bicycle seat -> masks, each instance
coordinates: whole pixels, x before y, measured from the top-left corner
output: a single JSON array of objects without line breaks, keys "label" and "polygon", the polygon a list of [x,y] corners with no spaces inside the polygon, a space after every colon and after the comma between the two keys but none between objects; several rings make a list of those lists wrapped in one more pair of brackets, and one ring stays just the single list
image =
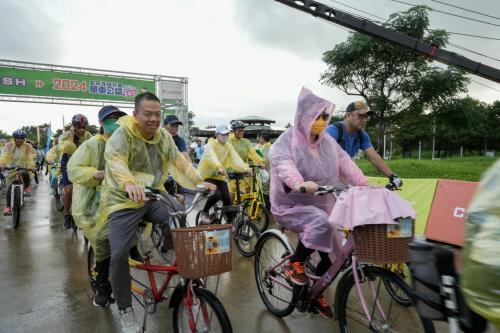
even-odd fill
[{"label": "bicycle seat", "polygon": [[247,173],[240,173],[232,172],[228,172],[228,178],[231,179],[242,179],[247,177]]}]

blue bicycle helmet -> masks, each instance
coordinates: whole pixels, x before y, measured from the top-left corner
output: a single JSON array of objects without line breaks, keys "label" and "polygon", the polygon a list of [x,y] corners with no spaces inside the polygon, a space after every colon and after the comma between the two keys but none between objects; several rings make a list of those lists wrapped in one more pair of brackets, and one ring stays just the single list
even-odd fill
[{"label": "blue bicycle helmet", "polygon": [[25,139],[27,135],[27,133],[23,130],[17,129],[19,130],[15,130],[12,135],[15,139]]}]

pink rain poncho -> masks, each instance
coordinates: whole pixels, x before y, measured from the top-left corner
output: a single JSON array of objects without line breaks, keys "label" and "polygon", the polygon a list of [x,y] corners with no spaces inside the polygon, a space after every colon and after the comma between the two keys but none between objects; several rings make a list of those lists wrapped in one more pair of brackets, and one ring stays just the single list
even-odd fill
[{"label": "pink rain poncho", "polygon": [[335,202],[331,195],[317,196],[295,192],[285,193],[285,185],[292,189],[297,185],[305,181],[312,181],[321,186],[337,184],[341,178],[344,182],[354,185],[367,185],[368,181],[361,171],[350,158],[326,131],[322,132],[314,143],[310,143],[310,133],[312,124],[323,111],[331,116],[335,107],[331,102],[318,97],[306,88],[302,88],[298,98],[298,103],[294,126],[286,130],[273,145],[269,154],[269,158],[272,168],[270,196],[271,200],[272,212],[282,226],[300,234],[301,241],[308,248],[330,253],[332,249],[333,236],[332,227],[328,220]]}]

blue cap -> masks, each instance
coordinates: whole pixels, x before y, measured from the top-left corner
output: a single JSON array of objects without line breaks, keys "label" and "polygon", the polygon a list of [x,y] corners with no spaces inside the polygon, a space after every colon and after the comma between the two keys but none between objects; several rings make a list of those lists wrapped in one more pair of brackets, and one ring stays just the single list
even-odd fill
[{"label": "blue cap", "polygon": [[178,118],[176,115],[168,115],[164,118],[164,122],[165,126],[167,124],[175,125],[174,124],[184,125],[183,124]]},{"label": "blue cap", "polygon": [[98,118],[101,123],[105,118],[114,113],[117,113],[121,115],[119,116],[123,116],[127,114],[126,113],[120,110],[115,106],[111,105],[109,105],[101,108],[98,114]]}]

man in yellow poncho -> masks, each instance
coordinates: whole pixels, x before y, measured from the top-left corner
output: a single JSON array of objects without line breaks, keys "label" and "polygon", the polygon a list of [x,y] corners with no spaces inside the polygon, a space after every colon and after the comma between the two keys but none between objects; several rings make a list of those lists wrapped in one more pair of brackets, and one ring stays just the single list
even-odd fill
[{"label": "man in yellow poncho", "polygon": [[64,186],[64,228],[71,229],[74,222],[72,217],[70,214],[70,210],[72,202],[72,193],[73,187],[67,175],[67,164],[71,156],[82,143],[92,137],[91,133],[86,131],[86,127],[88,126],[88,122],[87,117],[81,114],[75,114],[72,119],[72,127],[67,131],[62,133],[58,141],[59,141],[58,145],[60,150],[61,156],[60,164],[61,168],[62,182]]},{"label": "man in yellow poncho", "polygon": [[[23,168],[34,171],[35,167],[35,163],[33,157],[33,147],[25,142],[27,134],[24,130],[17,130],[13,132],[13,140],[5,145],[0,156],[0,170],[4,168],[11,168],[16,167]],[[22,176],[25,188],[25,195],[30,196],[30,180],[29,171],[22,172]],[[7,205],[4,211],[4,215],[12,215],[11,204],[11,195],[9,195],[12,186],[10,183],[7,190],[6,201]],[[12,171],[7,180],[8,184],[12,181]]]},{"label": "man in yellow poncho", "polygon": [[[140,332],[141,328],[137,321],[132,306],[131,283],[130,269],[128,263],[129,252],[141,220],[145,218],[150,222],[163,224],[169,217],[169,210],[179,209],[180,205],[175,198],[165,195],[169,203],[168,207],[160,201],[146,201],[145,186],[165,193],[164,184],[169,174],[183,187],[195,189],[198,184],[205,184],[209,189],[214,190],[214,185],[204,183],[198,173],[179,151],[172,138],[165,129],[160,129],[161,115],[161,107],[159,98],[148,91],[136,96],[133,117],[125,116],[119,120],[120,127],[116,130],[107,142],[104,155],[105,163],[105,175],[101,190],[101,206],[103,217],[107,216],[111,251],[111,259],[110,272],[113,291],[119,311],[122,330],[126,332]],[[96,228],[102,227],[102,218],[97,223]],[[165,235],[166,241],[171,241],[169,235]]]},{"label": "man in yellow poncho", "polygon": [[[119,126],[117,120],[126,114],[113,105],[102,107],[98,114],[99,123],[101,127],[100,133],[81,144],[79,148],[75,151],[68,163],[68,176],[73,185],[72,215],[76,224],[90,242],[94,250],[96,261],[96,293],[93,299],[93,304],[97,306],[105,306],[109,304],[111,299],[111,287],[109,280],[110,251],[107,236],[107,228],[101,230],[106,233],[96,243],[96,222],[101,216],[99,208],[100,200],[100,188],[105,174],[104,153],[107,140]],[[135,255],[137,255],[137,248],[133,247]]]},{"label": "man in yellow poncho", "polygon": [[[236,120],[231,122],[231,128],[233,132],[229,138],[229,142],[234,148],[244,162],[247,163],[250,159],[255,164],[263,165],[263,160],[257,153],[251,142],[247,139],[244,138],[244,132],[246,125],[242,121]],[[246,193],[250,192],[252,184],[252,177],[247,177],[241,181],[240,188],[241,191]],[[234,196],[235,190],[235,182],[231,180],[231,192]]]},{"label": "man in yellow poncho", "polygon": [[[198,169],[202,178],[206,181],[215,184],[218,189],[215,195],[208,199],[203,209],[200,221],[203,223],[209,223],[208,213],[211,207],[221,199],[225,207],[231,205],[231,199],[226,178],[228,169],[237,172],[245,172],[249,171],[248,166],[240,157],[232,145],[228,143],[230,131],[226,125],[220,125],[216,127],[216,139],[210,139],[208,143],[205,147],[205,151],[199,164]],[[232,220],[232,216],[227,215],[229,219]]]}]

